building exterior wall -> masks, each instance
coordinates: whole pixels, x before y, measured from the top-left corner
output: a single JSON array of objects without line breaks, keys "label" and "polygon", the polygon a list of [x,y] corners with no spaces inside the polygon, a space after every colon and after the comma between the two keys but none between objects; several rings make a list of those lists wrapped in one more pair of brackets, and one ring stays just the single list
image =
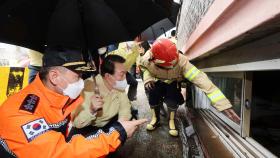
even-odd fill
[{"label": "building exterior wall", "polygon": [[[178,36],[178,48],[183,52],[191,59],[193,59],[205,54],[229,41],[233,40],[239,37],[248,31],[253,29],[274,18],[280,14],[280,1],[270,0],[262,1],[264,0],[231,0],[223,1],[215,0],[198,24],[196,21],[192,21],[182,20],[183,19],[189,19],[186,17],[191,17],[194,15],[188,12],[188,7],[185,6],[190,2],[184,1],[182,9],[179,23],[178,28],[178,34],[182,33],[183,34]],[[188,27],[189,23],[197,24],[195,29],[189,36],[189,31],[185,31]]]}]

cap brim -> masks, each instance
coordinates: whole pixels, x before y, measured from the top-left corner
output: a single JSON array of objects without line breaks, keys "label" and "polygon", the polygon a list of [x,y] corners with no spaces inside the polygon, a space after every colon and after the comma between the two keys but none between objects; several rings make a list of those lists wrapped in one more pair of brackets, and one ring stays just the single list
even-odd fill
[{"label": "cap brim", "polygon": [[73,66],[63,66],[70,70],[76,73],[81,74],[85,73],[96,72],[96,68],[92,68],[91,66],[85,65],[76,65],[78,66],[71,65]]}]

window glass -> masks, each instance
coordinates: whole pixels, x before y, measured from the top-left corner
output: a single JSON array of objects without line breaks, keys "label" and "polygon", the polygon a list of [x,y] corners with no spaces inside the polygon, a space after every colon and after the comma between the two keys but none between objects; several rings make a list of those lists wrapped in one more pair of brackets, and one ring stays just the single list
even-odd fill
[{"label": "window glass", "polygon": [[242,96],[242,79],[237,78],[221,77],[212,76],[210,77],[212,81],[224,94],[229,100],[233,106],[234,111],[239,115],[237,116],[241,116],[241,112]]}]

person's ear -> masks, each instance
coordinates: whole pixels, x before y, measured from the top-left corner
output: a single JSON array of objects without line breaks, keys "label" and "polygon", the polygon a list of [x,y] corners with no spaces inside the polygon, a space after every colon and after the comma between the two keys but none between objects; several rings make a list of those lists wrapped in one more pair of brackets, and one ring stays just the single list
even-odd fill
[{"label": "person's ear", "polygon": [[114,84],[114,80],[111,74],[107,73],[106,72],[104,76],[108,83],[109,82],[110,84]]},{"label": "person's ear", "polygon": [[57,71],[59,70],[53,69],[49,71],[49,78],[50,82],[54,85],[56,85],[60,82],[61,82],[60,78],[59,77],[59,73],[61,72]]}]

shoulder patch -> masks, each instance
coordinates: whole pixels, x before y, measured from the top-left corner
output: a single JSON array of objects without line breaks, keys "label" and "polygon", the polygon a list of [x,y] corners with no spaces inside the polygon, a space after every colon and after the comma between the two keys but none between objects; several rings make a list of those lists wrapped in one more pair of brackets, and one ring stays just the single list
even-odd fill
[{"label": "shoulder patch", "polygon": [[39,118],[41,119],[34,120],[26,124],[21,126],[22,129],[29,143],[31,141],[40,135],[50,130],[50,128],[48,124],[46,122],[44,118]]},{"label": "shoulder patch", "polygon": [[33,94],[28,94],[22,103],[20,107],[20,110],[27,111],[27,112],[34,113],[39,102],[39,98],[40,99],[37,95]]}]

